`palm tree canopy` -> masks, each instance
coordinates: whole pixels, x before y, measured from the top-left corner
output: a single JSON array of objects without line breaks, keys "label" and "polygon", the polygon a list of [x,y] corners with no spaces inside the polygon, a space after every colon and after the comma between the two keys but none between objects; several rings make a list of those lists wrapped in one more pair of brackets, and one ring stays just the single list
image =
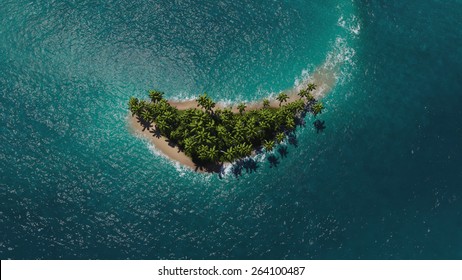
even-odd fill
[{"label": "palm tree canopy", "polygon": [[270,152],[268,151],[272,151],[275,144],[276,143],[272,140],[264,140],[264,141],[263,145],[266,150],[266,151]]},{"label": "palm tree canopy", "polygon": [[285,136],[283,132],[281,132],[277,134],[276,137],[278,143],[280,143],[284,140]]},{"label": "palm tree canopy", "polygon": [[200,95],[196,100],[198,104],[197,106],[199,106],[203,108],[204,110],[209,111],[210,111],[215,107],[216,103],[209,97],[208,97],[207,93],[203,93],[205,94]]},{"label": "palm tree canopy", "polygon": [[321,102],[317,102],[313,105],[312,109],[314,114],[316,115],[322,113],[322,111],[324,108],[323,104]]},{"label": "palm tree canopy", "polygon": [[237,107],[240,113],[242,114],[246,108],[247,106],[246,107],[245,103],[240,103]]},{"label": "palm tree canopy", "polygon": [[315,98],[311,93],[308,93],[306,97],[306,98],[308,102],[312,102],[316,99]]},{"label": "palm tree canopy", "polygon": [[313,83],[309,83],[307,86],[308,91],[312,91],[316,89],[318,87]]},{"label": "palm tree canopy", "polygon": [[309,92],[305,89],[303,89],[299,91],[298,95],[302,98],[306,97],[308,93]]},{"label": "palm tree canopy", "polygon": [[276,99],[280,102],[280,106],[283,102],[286,102],[289,98],[289,96],[285,93],[280,93],[277,97]]},{"label": "palm tree canopy", "polygon": [[164,93],[156,90],[150,90],[149,92],[149,96],[151,100],[151,101],[155,103],[160,101],[161,100],[162,100]]}]

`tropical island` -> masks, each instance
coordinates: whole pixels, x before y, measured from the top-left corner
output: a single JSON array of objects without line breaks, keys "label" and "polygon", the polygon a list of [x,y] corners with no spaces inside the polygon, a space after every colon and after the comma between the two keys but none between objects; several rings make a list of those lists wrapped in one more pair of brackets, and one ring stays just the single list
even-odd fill
[{"label": "tropical island", "polygon": [[146,137],[151,133],[152,142],[171,158],[198,171],[207,172],[218,171],[224,163],[230,163],[250,156],[256,151],[272,151],[276,144],[281,143],[289,135],[294,132],[307,113],[311,113],[315,116],[321,113],[324,107],[322,103],[316,99],[312,92],[318,87],[313,83],[309,83],[295,93],[281,93],[273,100],[265,99],[259,103],[248,104],[240,103],[236,107],[219,105],[205,93],[200,95],[195,101],[180,102],[168,101],[164,98],[164,93],[156,90],[149,91],[149,100],[140,100],[134,97],[130,97],[129,104],[132,125],[137,126]]}]

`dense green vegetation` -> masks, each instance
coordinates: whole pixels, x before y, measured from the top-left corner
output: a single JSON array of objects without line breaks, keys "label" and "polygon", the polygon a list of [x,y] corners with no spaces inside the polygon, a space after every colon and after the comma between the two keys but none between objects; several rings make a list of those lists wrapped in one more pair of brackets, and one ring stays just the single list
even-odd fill
[{"label": "dense green vegetation", "polygon": [[164,136],[181,149],[199,165],[205,165],[213,163],[231,162],[251,155],[253,150],[263,148],[267,151],[271,151],[277,143],[282,142],[287,135],[296,129],[296,125],[308,111],[315,115],[321,113],[323,107],[322,103],[316,101],[311,92],[317,88],[314,84],[309,84],[306,88],[300,91],[298,100],[288,103],[289,96],[283,92],[276,97],[279,102],[279,107],[272,108],[268,99],[263,100],[263,107],[255,110],[246,110],[247,106],[243,102],[237,106],[239,113],[234,113],[229,109],[215,109],[216,103],[205,93],[197,97],[198,108],[179,110],[169,104],[163,97],[163,92],[153,90],[149,92],[150,102],[131,97],[129,103],[129,107],[132,113],[138,116],[141,121],[147,124],[155,123],[157,132]]}]

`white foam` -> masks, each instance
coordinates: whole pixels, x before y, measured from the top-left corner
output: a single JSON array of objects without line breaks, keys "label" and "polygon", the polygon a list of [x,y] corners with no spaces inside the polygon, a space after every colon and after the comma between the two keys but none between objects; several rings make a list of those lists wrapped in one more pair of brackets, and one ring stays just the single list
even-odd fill
[{"label": "white foam", "polygon": [[[332,81],[327,80],[318,84],[318,87],[314,94],[316,98],[321,98],[337,83],[343,84],[350,79],[352,75],[351,71],[354,65],[354,57],[356,53],[354,49],[349,45],[348,40],[343,37],[338,36],[333,43],[332,50],[327,53],[324,63],[314,71],[320,71],[321,75],[324,71],[324,76],[330,76],[335,79]],[[303,69],[301,75],[295,78],[294,83],[293,90],[299,91],[300,90],[313,80],[315,72],[308,70],[315,68],[311,65],[308,65],[306,69]]]},{"label": "white foam", "polygon": [[137,137],[143,140],[146,144],[150,152],[161,160],[170,164],[178,171],[180,177],[183,177],[188,174],[193,172],[193,170],[185,166],[184,166],[177,161],[175,161],[171,159],[166,155],[156,148],[156,146],[148,141],[143,137],[141,135],[137,135]]},{"label": "white foam", "polygon": [[349,17],[345,19],[344,16],[340,16],[340,17],[337,22],[337,25],[349,32],[351,34],[356,36],[360,34],[361,26],[359,19],[354,15],[350,15]]}]

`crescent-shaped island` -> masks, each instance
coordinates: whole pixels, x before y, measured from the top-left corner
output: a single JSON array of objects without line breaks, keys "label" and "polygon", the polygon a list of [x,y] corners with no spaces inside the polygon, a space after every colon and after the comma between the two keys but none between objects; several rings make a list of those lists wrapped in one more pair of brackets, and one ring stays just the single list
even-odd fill
[{"label": "crescent-shaped island", "polygon": [[196,100],[172,101],[164,99],[164,93],[156,90],[149,91],[149,100],[140,100],[134,97],[130,97],[129,104],[130,113],[129,123],[134,132],[141,135],[150,141],[162,153],[170,159],[199,172],[220,172],[224,165],[249,156],[263,149],[268,152],[273,150],[274,146],[283,141],[290,134],[294,132],[307,113],[317,115],[321,113],[324,107],[319,99],[331,90],[335,82],[335,77],[333,73],[325,68],[319,68],[312,77],[297,87],[280,93],[275,99],[266,99],[248,104],[242,103],[232,106],[214,102],[206,93],[200,95]]}]

